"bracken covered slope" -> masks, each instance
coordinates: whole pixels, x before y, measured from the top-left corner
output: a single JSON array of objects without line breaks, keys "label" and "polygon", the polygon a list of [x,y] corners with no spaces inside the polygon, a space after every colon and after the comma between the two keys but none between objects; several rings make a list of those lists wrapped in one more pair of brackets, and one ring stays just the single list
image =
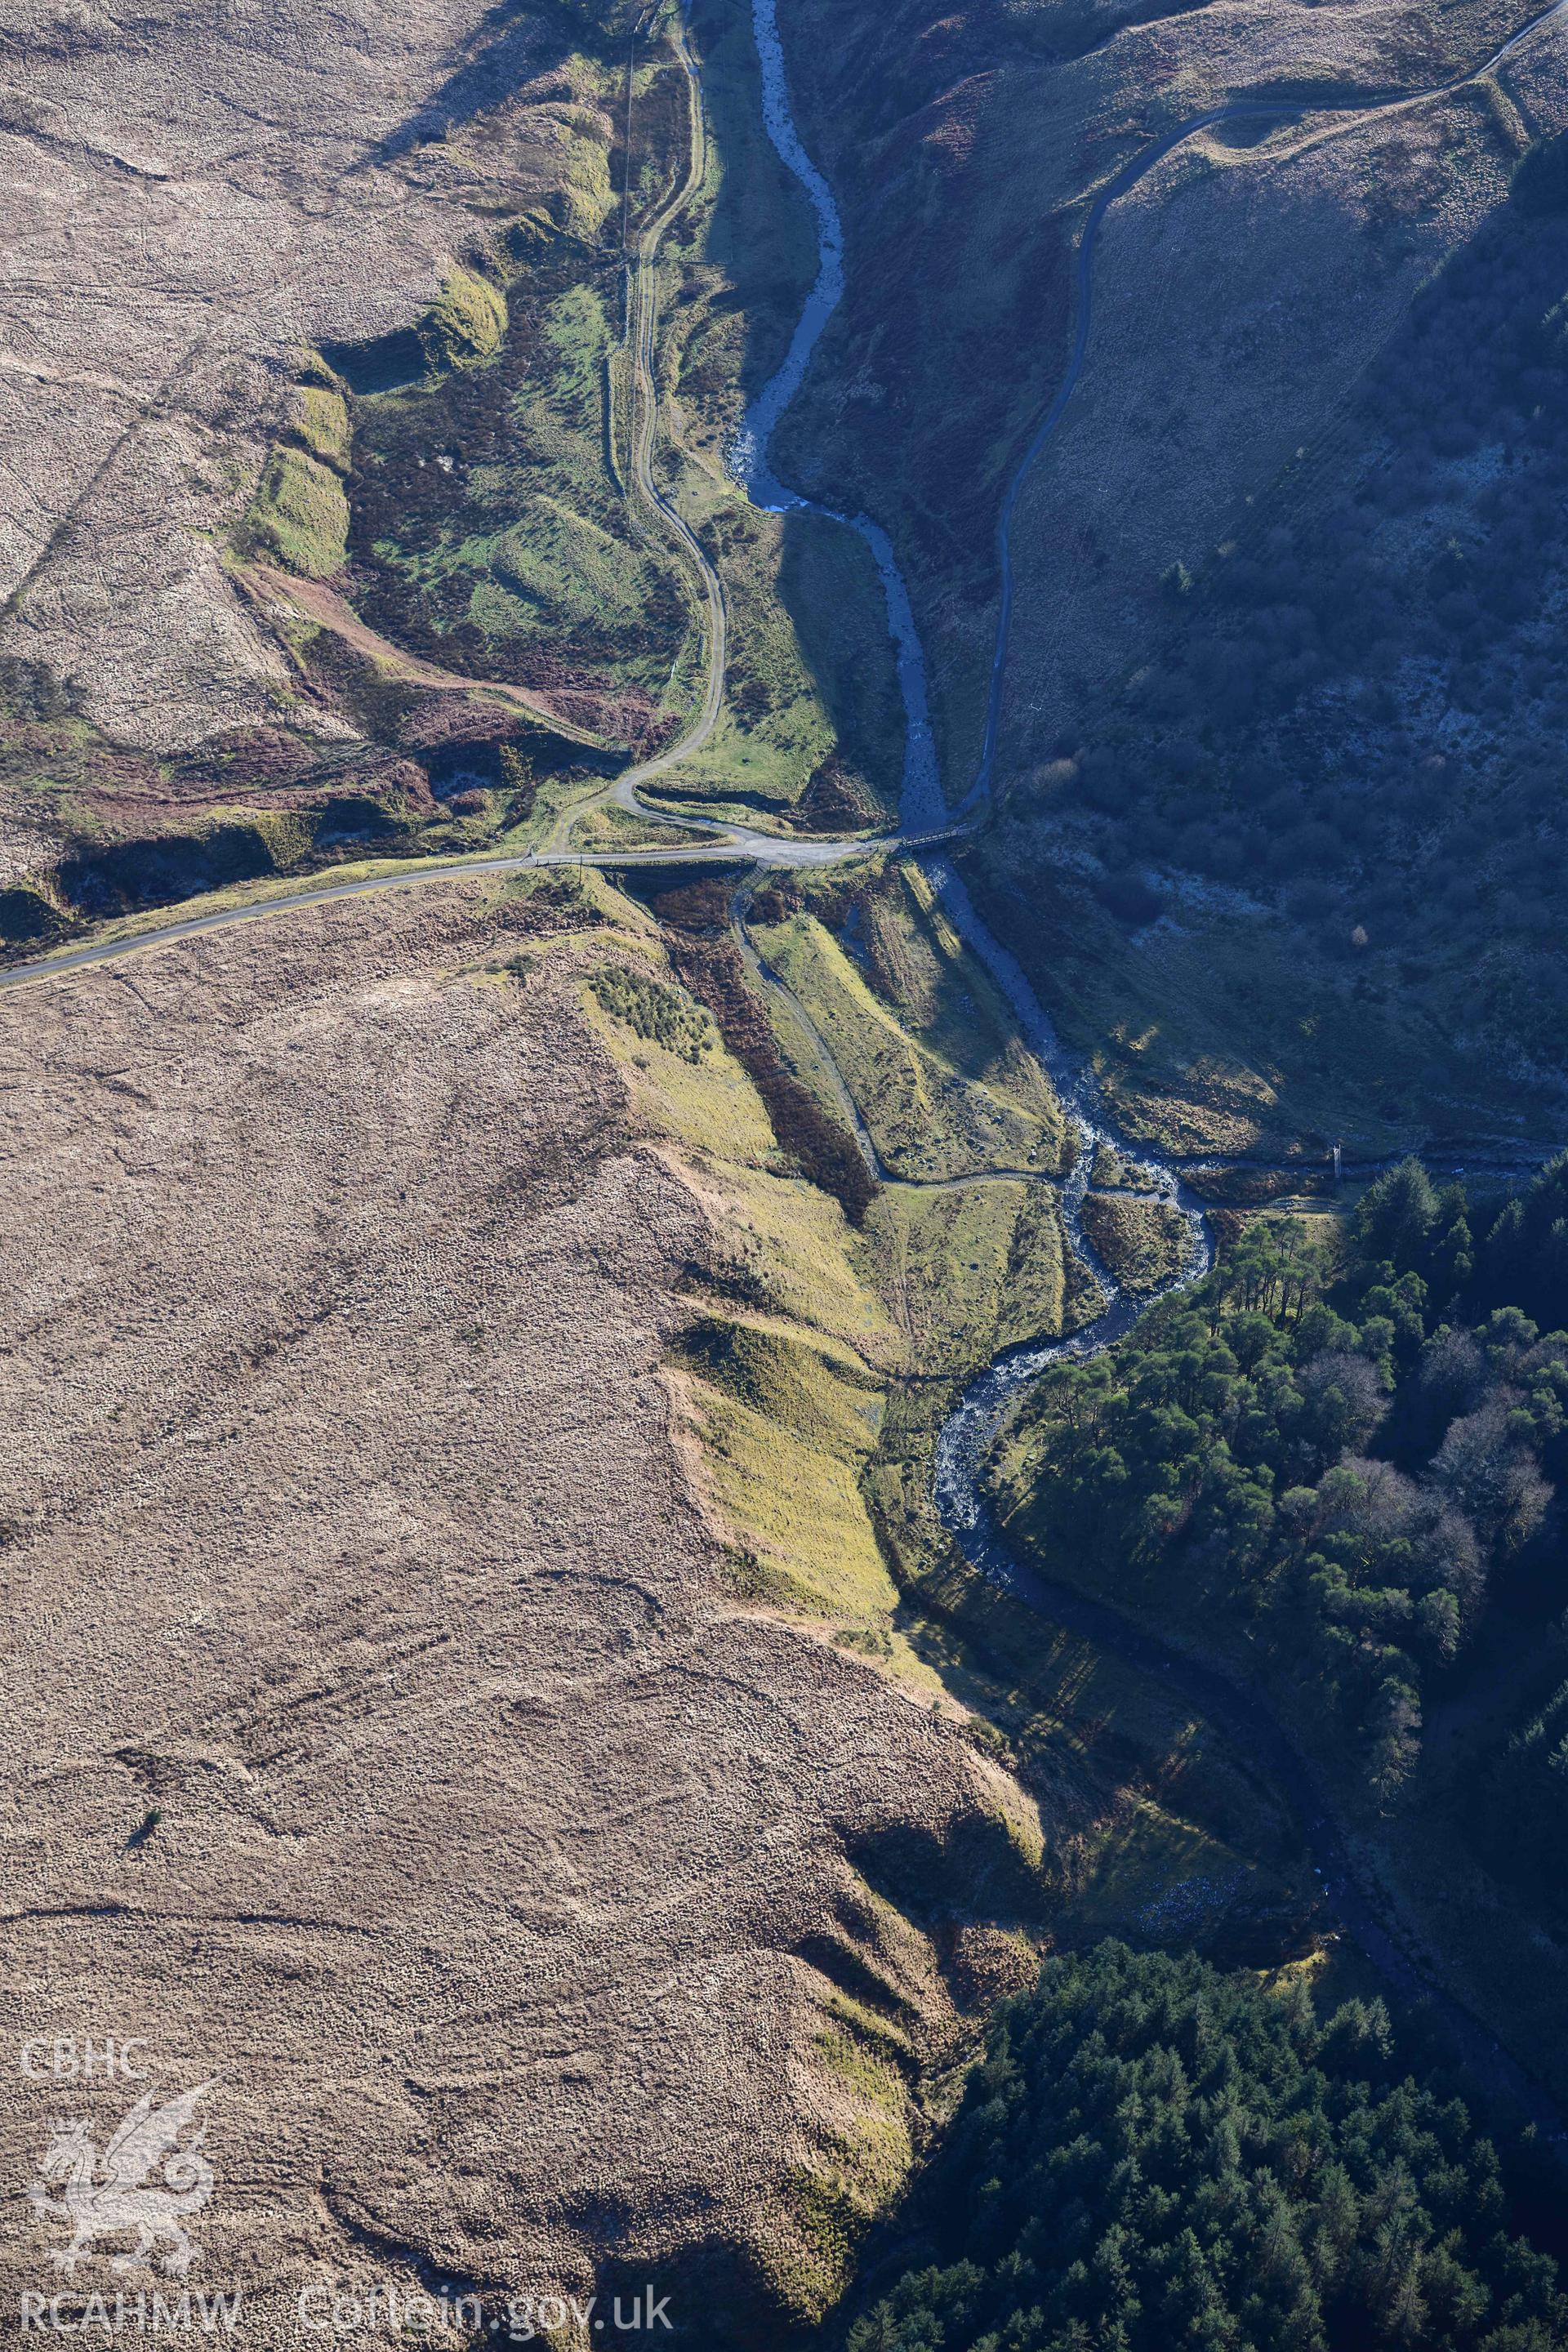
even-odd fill
[{"label": "bracken covered slope", "polygon": [[571,44],[592,28],[586,11],[496,11],[478,0],[437,0],[415,9],[361,0],[298,18],[263,0],[223,7],[152,4],[125,17],[91,0],[21,0],[0,29],[0,206],[8,227],[0,267],[0,446],[8,488],[0,530],[0,653],[45,666],[113,738],[168,751],[270,716],[289,682],[283,658],[231,593],[217,552],[249,499],[305,349],[411,330],[469,248],[534,205],[592,223],[609,205],[609,123],[574,85]]},{"label": "bracken covered slope", "polygon": [[1331,109],[1434,89],[1476,68],[1532,14],[1525,8],[1219,5],[1167,12],[1022,0],[858,12],[845,42],[833,0],[799,0],[780,14],[806,135],[844,198],[849,291],[786,434],[794,478],[873,507],[908,553],[926,625],[951,786],[972,779],[995,618],[994,530],[1003,492],[1062,377],[1069,349],[1071,257],[1089,204],[1148,143],[1235,98],[1303,99],[1313,131],[1194,141],[1115,208],[1100,246],[1089,363],[1064,432],[1027,487],[1016,530],[1018,597],[1003,770],[1045,757],[1078,698],[1135,661],[1173,560],[1199,561],[1254,493],[1321,426],[1429,275],[1502,200],[1521,144],[1561,123],[1568,100],[1561,33],[1546,30],[1509,66],[1507,97],[1486,82],[1412,110],[1357,118]]}]

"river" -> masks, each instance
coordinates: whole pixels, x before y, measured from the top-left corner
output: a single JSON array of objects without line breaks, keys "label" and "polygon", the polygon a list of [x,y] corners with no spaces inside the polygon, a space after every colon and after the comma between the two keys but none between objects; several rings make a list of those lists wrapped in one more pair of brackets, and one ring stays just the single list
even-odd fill
[{"label": "river", "polygon": [[[1080,1212],[1098,1148],[1108,1145],[1138,1168],[1147,1187],[1178,1202],[1188,1222],[1192,1249],[1181,1285],[1197,1280],[1212,1264],[1212,1244],[1202,1212],[1175,1174],[1117,1132],[1087,1077],[1066,1053],[1021,966],[984,925],[951,861],[940,856],[926,859],[944,910],[1011,1004],[1024,1037],[1052,1079],[1070,1119],[1075,1163],[1060,1195],[1069,1244],[1093,1271],[1107,1302],[1102,1315],[1070,1339],[1028,1344],[1001,1357],[964,1391],[939,1439],[934,1491],[943,1521],[986,1574],[1008,1581],[1011,1569],[989,1528],[979,1477],[1003,1421],[1024,1389],[1057,1359],[1097,1353],[1124,1334],[1149,1302],[1127,1299],[1084,1232]],[[816,220],[819,269],[783,363],[752,403],[731,455],[731,470],[754,504],[774,513],[808,512],[858,532],[872,551],[885,593],[906,720],[906,750],[900,817],[902,832],[915,834],[946,818],[930,714],[926,663],[909,591],[887,531],[866,516],[840,516],[784,486],[773,467],[772,441],[845,290],[845,239],[841,216],[830,185],[805,149],[795,119],[774,0],[753,0],[753,24],[762,68],[764,120],[774,150],[805,191]]]},{"label": "river", "polygon": [[[1099,1318],[1069,1339],[1026,1343],[1000,1354],[963,1391],[942,1426],[936,1447],[931,1493],[941,1519],[973,1569],[1049,1620],[1159,1679],[1260,1766],[1294,1813],[1331,1912],[1399,1994],[1426,2001],[1479,2080],[1520,2107],[1560,2156],[1568,2145],[1568,2128],[1552,2098],[1463,2005],[1429,1979],[1384,1926],[1358,1879],[1316,1770],[1289,1740],[1263,1696],[1161,1642],[1108,1606],[1047,1578],[1007,1549],[984,1500],[984,1472],[1005,1423],[1026,1388],[1060,1359],[1097,1355],[1126,1334],[1152,1301],[1124,1295],[1084,1233],[1080,1212],[1098,1148],[1109,1145],[1183,1213],[1190,1237],[1189,1263],[1166,1293],[1197,1282],[1213,1265],[1213,1241],[1202,1208],[1173,1169],[1120,1133],[1089,1075],[1067,1054],[1022,967],[984,925],[949,858],[924,858],[949,919],[1010,1003],[1026,1042],[1050,1076],[1068,1118],[1075,1159],[1060,1196],[1068,1242],[1095,1274],[1108,1303]],[[859,532],[872,551],[884,589],[908,730],[900,824],[906,834],[940,824],[947,816],[931,721],[925,656],[907,585],[887,531],[868,518],[838,516],[784,486],[772,467],[772,439],[845,292],[845,232],[832,189],[804,147],[795,121],[774,0],[752,0],[767,131],[777,153],[805,191],[817,222],[819,269],[784,362],[750,406],[731,456],[731,471],[755,504],[773,512],[809,511]],[[989,791],[1013,606],[1012,526],[1023,483],[1059,424],[1081,374],[1090,326],[1094,247],[1110,206],[1194,131],[1238,117],[1291,118],[1300,107],[1242,100],[1194,118],[1146,147],[1110,182],[1090,208],[1079,243],[1075,334],[1063,382],[1011,480],[998,527],[999,611],[981,765],[971,801]],[[1568,3],[1559,0],[1487,61],[1497,64]],[[1362,101],[1395,111],[1421,97]]]}]

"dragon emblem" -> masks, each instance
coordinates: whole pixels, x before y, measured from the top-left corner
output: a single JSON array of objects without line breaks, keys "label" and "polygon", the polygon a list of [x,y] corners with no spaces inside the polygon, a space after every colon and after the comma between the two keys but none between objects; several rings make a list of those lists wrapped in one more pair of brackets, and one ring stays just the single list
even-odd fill
[{"label": "dragon emblem", "polygon": [[[169,2245],[162,2259],[168,2273],[183,2276],[198,2252],[183,2225],[183,2218],[204,2208],[214,2189],[214,2169],[203,2152],[200,2130],[183,2147],[177,2144],[194,2120],[196,2105],[214,2085],[211,2081],[161,2103],[159,2091],[147,2092],[123,2118],[104,2149],[100,2166],[89,2119],[58,2120],[37,2181],[28,2189],[29,2199],[41,2220],[69,2222],[74,2234],[67,2246],[51,2249],[51,2261],[68,2277],[99,2237],[135,2231],[138,2242],[132,2250],[112,2256],[112,2267],[121,2272],[149,2261],[161,2241]],[[162,2159],[161,2179],[150,2179]]]}]

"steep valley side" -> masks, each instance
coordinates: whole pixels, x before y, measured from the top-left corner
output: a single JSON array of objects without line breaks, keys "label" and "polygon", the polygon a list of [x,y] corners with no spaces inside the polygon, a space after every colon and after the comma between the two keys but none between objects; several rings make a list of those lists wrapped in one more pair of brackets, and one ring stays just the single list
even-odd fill
[{"label": "steep valley side", "polygon": [[[462,2282],[494,2298],[658,2277],[683,2308],[683,2341],[758,2343],[832,2304],[866,2227],[898,2194],[987,2004],[1017,1982],[1075,1889],[1084,1927],[1140,1918],[1172,1870],[1226,1889],[1208,1932],[1295,1934],[1310,1906],[1284,1827],[1221,1748],[1079,1643],[1040,1656],[973,1596],[936,1618],[900,1597],[872,1518],[872,1461],[910,1443],[898,1399],[918,1368],[885,1254],[783,1154],[754,1087],[676,972],[680,935],[593,878],[526,877],[309,909],[10,993],[4,1013],[7,1266],[3,1587],[20,1672],[6,1722],[6,2030],[93,2011],[148,2037],[163,2067],[223,2082],[205,2281],[242,2286],[261,2341],[300,2341],[299,2292],[364,2268]],[[5,2108],[5,2160],[26,2167],[47,2085]],[[31,2228],[5,2248],[7,2276],[27,2281],[42,2243]]]}]

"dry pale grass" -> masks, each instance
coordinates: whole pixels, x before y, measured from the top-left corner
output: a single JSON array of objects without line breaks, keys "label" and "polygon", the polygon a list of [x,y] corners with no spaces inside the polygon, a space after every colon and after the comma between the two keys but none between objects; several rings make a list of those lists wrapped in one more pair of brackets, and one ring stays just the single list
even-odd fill
[{"label": "dry pale grass", "polygon": [[[786,2294],[821,2283],[790,2212],[803,2183],[836,2179],[868,2198],[897,2183],[902,2087],[823,2056],[828,1943],[877,1968],[917,2045],[951,2013],[928,1944],[866,1889],[849,1858],[892,1831],[958,1845],[998,1809],[963,1739],[850,1655],[740,1604],[674,1447],[660,1362],[685,1307],[675,1285],[715,1247],[714,1212],[633,1128],[628,1093],[586,1018],[569,950],[536,960],[526,985],[473,971],[524,916],[460,885],[284,917],[9,995],[1,1007],[1,1570],[8,1640],[0,1854],[0,2052],[33,2032],[139,2034],[169,2085],[215,2077],[208,2146],[219,2177],[192,2284],[246,2285],[252,2341],[295,2338],[301,2282],[438,2272],[499,2288],[590,2288],[603,2256],[663,2278],[694,2248],[737,2245]],[[47,2232],[17,2200],[61,2111],[90,2115],[101,2146],[130,2093],[14,2080],[0,2102],[5,2294],[49,2283]],[[78,2286],[115,2287],[100,2256]]]}]

